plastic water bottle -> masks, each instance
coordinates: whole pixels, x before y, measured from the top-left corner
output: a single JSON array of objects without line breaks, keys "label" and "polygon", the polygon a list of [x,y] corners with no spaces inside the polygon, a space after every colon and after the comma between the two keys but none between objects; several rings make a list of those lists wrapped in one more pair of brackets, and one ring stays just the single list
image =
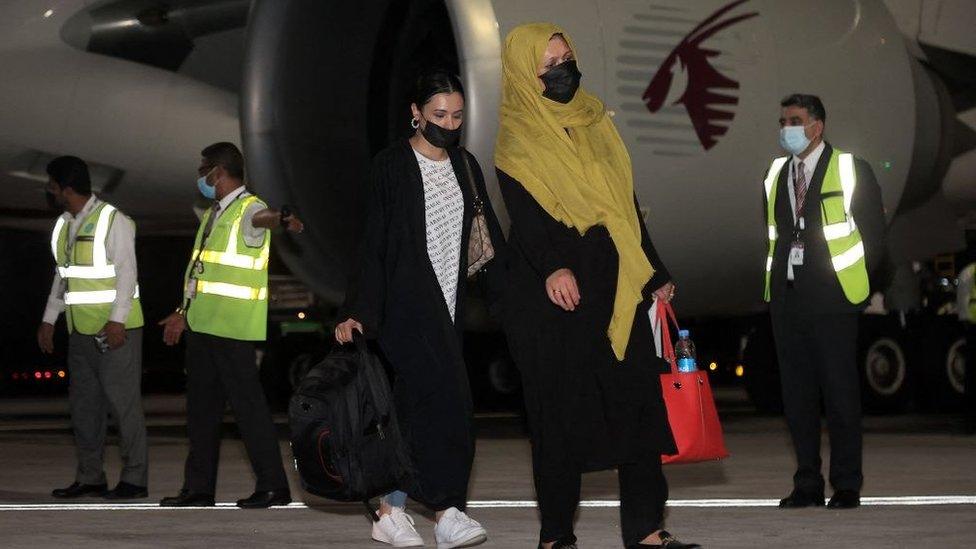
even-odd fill
[{"label": "plastic water bottle", "polygon": [[697,370],[696,363],[696,354],[694,344],[690,338],[690,334],[689,330],[683,329],[679,331],[679,339],[676,343],[674,348],[677,361],[677,365],[679,372],[693,372]]}]

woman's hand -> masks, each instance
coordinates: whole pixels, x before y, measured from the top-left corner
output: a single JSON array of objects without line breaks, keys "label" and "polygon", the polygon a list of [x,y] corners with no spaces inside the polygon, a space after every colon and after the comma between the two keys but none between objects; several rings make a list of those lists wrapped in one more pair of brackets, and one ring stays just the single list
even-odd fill
[{"label": "woman's hand", "polygon": [[338,343],[343,344],[352,342],[354,329],[363,334],[364,330],[362,324],[354,319],[350,318],[336,326],[335,331],[335,338]]},{"label": "woman's hand", "polygon": [[546,281],[546,287],[547,295],[553,303],[566,311],[574,311],[580,302],[580,294],[575,276],[571,270],[567,268],[562,268],[550,274]]},{"label": "woman's hand", "polygon": [[676,286],[672,282],[668,282],[660,288],[654,292],[654,296],[660,301],[664,303],[669,303],[673,298],[676,290]]}]

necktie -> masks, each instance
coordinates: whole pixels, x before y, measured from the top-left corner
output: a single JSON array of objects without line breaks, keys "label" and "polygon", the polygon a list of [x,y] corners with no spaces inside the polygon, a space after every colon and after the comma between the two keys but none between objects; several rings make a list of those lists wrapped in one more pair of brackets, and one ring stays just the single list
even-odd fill
[{"label": "necktie", "polygon": [[796,208],[795,213],[797,219],[801,218],[803,211],[807,189],[807,185],[804,164],[801,160],[797,166],[794,180],[794,184]]}]

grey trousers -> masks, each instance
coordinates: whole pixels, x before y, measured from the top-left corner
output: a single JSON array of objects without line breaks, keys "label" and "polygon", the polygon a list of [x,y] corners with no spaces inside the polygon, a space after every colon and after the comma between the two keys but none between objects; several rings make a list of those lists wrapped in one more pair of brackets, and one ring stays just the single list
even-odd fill
[{"label": "grey trousers", "polygon": [[127,338],[123,347],[101,354],[96,347],[93,336],[74,333],[69,338],[68,360],[69,376],[69,399],[78,460],[76,481],[85,484],[104,484],[106,480],[103,464],[104,447],[109,413],[118,421],[120,440],[120,453],[123,464],[120,480],[138,486],[147,486],[148,474],[148,451],[146,430],[141,397],[142,351],[142,328],[126,331]]}]

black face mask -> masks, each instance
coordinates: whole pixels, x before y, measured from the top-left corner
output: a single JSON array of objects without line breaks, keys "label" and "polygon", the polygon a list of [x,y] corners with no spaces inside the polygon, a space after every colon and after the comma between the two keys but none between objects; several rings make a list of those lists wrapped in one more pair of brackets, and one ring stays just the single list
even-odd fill
[{"label": "black face mask", "polygon": [[461,127],[452,130],[443,128],[438,125],[433,123],[428,120],[421,133],[426,140],[432,145],[439,148],[447,148],[456,146],[459,142],[461,134]]},{"label": "black face mask", "polygon": [[542,95],[550,100],[565,104],[572,100],[579,88],[582,75],[578,69],[576,60],[568,60],[552,68],[540,77],[545,85],[545,89]]}]

